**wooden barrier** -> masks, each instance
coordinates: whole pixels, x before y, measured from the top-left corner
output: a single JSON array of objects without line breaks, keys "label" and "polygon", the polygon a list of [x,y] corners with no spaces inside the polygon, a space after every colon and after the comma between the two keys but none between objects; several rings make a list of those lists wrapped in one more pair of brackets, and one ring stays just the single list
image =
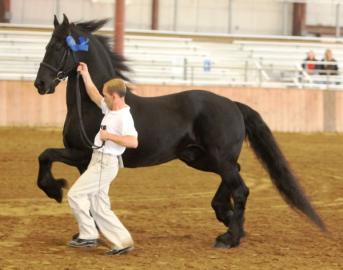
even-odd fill
[{"label": "wooden barrier", "polygon": [[[282,89],[248,88],[236,88],[211,86],[203,87],[152,85],[135,85],[131,87],[137,95],[144,96],[153,96],[169,94],[191,89],[201,89],[208,90],[215,93],[246,104],[250,106],[260,113],[272,130],[286,132],[319,132],[323,131],[338,132],[343,132],[343,91],[336,91],[304,89]],[[24,81],[0,81],[0,126],[62,126],[66,115],[65,94],[65,83],[60,84],[53,95],[39,95],[32,82]]]}]

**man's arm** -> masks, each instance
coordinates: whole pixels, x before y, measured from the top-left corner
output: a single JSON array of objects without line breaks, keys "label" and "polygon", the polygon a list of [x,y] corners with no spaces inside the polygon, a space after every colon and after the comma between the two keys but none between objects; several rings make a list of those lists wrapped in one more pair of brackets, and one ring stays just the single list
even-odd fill
[{"label": "man's arm", "polygon": [[93,102],[99,107],[101,106],[101,101],[103,98],[101,94],[99,92],[92,80],[88,70],[87,64],[80,62],[78,67],[77,70],[78,71],[79,71],[82,76],[86,89],[88,95]]},{"label": "man's arm", "polygon": [[106,141],[106,140],[110,140],[113,141],[113,142],[128,148],[137,148],[138,146],[138,138],[135,136],[126,135],[122,136],[123,135],[117,135],[110,133],[105,130],[100,130],[100,139]]}]

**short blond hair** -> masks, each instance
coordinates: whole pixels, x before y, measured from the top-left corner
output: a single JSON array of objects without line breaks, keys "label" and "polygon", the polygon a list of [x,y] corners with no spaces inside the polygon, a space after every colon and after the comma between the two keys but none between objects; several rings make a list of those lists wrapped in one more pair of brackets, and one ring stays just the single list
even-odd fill
[{"label": "short blond hair", "polygon": [[104,89],[107,89],[108,93],[112,95],[113,93],[117,93],[120,97],[125,97],[126,93],[126,85],[124,81],[121,79],[115,78],[108,81],[104,84]]}]

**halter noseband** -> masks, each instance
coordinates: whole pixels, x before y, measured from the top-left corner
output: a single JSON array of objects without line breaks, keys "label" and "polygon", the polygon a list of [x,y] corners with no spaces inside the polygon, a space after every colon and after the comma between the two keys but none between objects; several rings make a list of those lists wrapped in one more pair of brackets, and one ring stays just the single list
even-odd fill
[{"label": "halter noseband", "polygon": [[[71,70],[74,69],[74,64],[69,70],[65,71],[63,70],[65,65],[66,65],[67,60],[70,53],[70,49],[66,49],[60,62],[57,69],[53,66],[47,63],[43,62],[39,63],[41,64],[39,65],[47,68],[52,71],[56,74],[56,78],[52,81],[60,81],[58,82],[65,80]],[[76,63],[76,61],[74,53],[72,53],[74,63]]]}]

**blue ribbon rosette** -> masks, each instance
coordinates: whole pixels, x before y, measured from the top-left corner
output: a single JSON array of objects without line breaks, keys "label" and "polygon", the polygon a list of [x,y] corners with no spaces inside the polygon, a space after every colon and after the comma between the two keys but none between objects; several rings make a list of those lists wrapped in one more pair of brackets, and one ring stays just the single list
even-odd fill
[{"label": "blue ribbon rosette", "polygon": [[66,38],[66,42],[69,48],[74,52],[84,51],[88,51],[89,47],[89,39],[84,37],[85,36],[81,36],[77,39],[79,39],[79,43],[77,44],[74,38],[70,35],[69,34]]}]

